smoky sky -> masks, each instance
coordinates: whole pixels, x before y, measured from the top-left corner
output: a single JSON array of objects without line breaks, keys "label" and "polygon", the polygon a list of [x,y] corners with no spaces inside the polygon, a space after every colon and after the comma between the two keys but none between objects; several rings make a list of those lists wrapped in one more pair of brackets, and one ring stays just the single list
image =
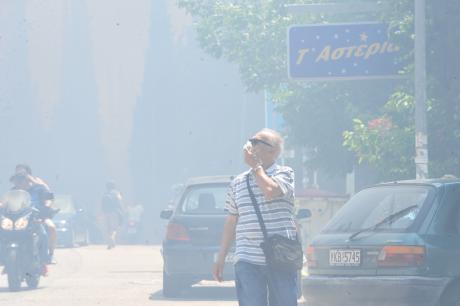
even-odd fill
[{"label": "smoky sky", "polygon": [[176,6],[173,0],[140,0],[133,2],[118,0],[77,1],[73,0],[0,0],[0,131],[1,135],[0,186],[2,193],[10,187],[8,179],[17,163],[30,163],[34,173],[48,181],[55,193],[71,194],[79,205],[93,211],[100,200],[106,180],[115,180],[128,201],[136,201],[145,206],[150,219],[152,234],[159,232],[158,211],[165,207],[172,195],[171,186],[185,181],[188,177],[236,173],[244,169],[241,157],[241,147],[246,139],[263,126],[263,96],[247,94],[240,80],[237,67],[223,61],[211,58],[202,52],[195,39],[193,20]]}]

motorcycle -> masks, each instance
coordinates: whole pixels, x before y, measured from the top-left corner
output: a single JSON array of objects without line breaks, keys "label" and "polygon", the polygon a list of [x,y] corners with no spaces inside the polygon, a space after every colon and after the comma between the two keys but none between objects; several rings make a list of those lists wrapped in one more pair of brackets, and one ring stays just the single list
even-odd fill
[{"label": "motorcycle", "polygon": [[28,288],[33,289],[38,287],[40,279],[42,266],[40,259],[40,237],[39,239],[40,224],[38,216],[39,211],[32,207],[29,193],[22,190],[10,190],[2,199],[2,208],[0,212],[0,237],[1,255],[4,266],[4,271],[7,275],[8,281],[8,286],[10,291],[16,291],[20,290],[22,282],[26,282]]},{"label": "motorcycle", "polygon": [[125,238],[127,243],[132,244],[136,244],[138,239],[139,228],[140,224],[138,221],[132,220],[128,220],[126,227]]}]

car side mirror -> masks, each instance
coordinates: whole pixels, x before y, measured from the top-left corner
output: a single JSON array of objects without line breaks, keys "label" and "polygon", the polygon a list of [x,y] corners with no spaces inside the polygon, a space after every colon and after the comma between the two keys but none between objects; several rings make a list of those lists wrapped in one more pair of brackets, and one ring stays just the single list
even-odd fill
[{"label": "car side mirror", "polygon": [[160,218],[163,219],[169,220],[171,217],[173,213],[173,210],[171,209],[166,209],[162,210],[160,214]]},{"label": "car side mirror", "polygon": [[310,210],[305,208],[301,208],[303,209],[299,209],[296,216],[297,219],[306,219],[311,217],[311,215],[312,215]]}]

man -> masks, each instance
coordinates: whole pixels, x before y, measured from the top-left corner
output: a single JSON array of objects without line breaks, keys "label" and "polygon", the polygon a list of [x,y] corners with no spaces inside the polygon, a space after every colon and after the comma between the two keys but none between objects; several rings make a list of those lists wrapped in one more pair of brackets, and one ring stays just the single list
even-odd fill
[{"label": "man", "polygon": [[123,213],[122,197],[120,192],[117,188],[115,182],[108,182],[106,185],[106,191],[103,196],[101,206],[102,212],[104,216],[105,222],[106,231],[107,249],[111,249],[115,247],[116,243],[116,239],[117,233],[120,228],[122,223]]},{"label": "man", "polygon": [[57,230],[52,218],[58,211],[52,207],[52,201],[54,197],[47,183],[42,179],[36,176],[33,176],[31,167],[26,164],[17,164],[15,168],[15,174],[26,175],[27,182],[30,186],[29,190],[28,190],[31,195],[33,204],[41,211],[41,217],[46,228],[48,237],[49,257],[48,262],[51,264],[55,264],[54,253],[57,243]]},{"label": "man", "polygon": [[45,230],[44,225],[47,226],[46,216],[43,215],[47,213],[46,212],[45,203],[52,198],[52,194],[42,185],[38,185],[32,182],[29,178],[28,174],[24,172],[18,172],[9,179],[13,185],[13,189],[23,190],[28,192],[30,195],[31,204],[40,211],[39,216],[43,221],[43,223],[38,230],[39,240],[40,247],[39,245],[40,258],[42,265],[42,274],[46,276],[47,274],[47,268],[46,264],[50,262],[52,254],[50,254],[48,235],[50,234]]},{"label": "man", "polygon": [[278,165],[276,161],[282,151],[283,141],[281,136],[273,130],[263,129],[257,133],[249,141],[251,146],[244,146],[244,161],[251,169],[237,176],[232,182],[229,189],[226,206],[228,213],[225,224],[218,258],[213,268],[213,275],[216,280],[222,281],[223,269],[226,255],[234,239],[236,239],[235,258],[235,272],[237,295],[240,306],[264,306],[268,305],[289,306],[297,305],[296,290],[296,272],[277,271],[274,273],[266,263],[260,244],[263,240],[263,235],[246,183],[246,176],[249,175],[249,182],[257,201],[269,235],[279,234],[292,239],[296,239],[296,228],[294,220],[294,174],[291,168]]},{"label": "man", "polygon": [[17,164],[15,168],[15,173],[26,173],[30,181],[35,184],[44,186],[46,189],[50,190],[50,189],[47,183],[42,179],[36,176],[33,176],[32,174],[32,170],[30,166],[26,164]]}]

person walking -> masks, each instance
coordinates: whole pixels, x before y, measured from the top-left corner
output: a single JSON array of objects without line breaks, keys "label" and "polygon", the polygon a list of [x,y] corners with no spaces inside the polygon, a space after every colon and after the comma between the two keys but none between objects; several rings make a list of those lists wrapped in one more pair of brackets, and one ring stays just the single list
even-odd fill
[{"label": "person walking", "polygon": [[244,147],[244,161],[251,168],[237,176],[230,185],[226,203],[227,216],[224,227],[219,254],[213,268],[213,276],[218,281],[222,281],[223,270],[226,256],[235,239],[235,262],[234,266],[237,296],[240,306],[297,306],[296,277],[296,271],[290,270],[274,270],[267,263],[261,243],[265,241],[264,235],[255,205],[259,208],[264,225],[269,236],[277,234],[293,240],[297,239],[297,233],[294,218],[294,173],[291,168],[278,165],[276,161],[282,152],[283,140],[278,132],[268,129],[263,129],[254,135]]},{"label": "person walking", "polygon": [[102,211],[104,218],[105,224],[107,245],[107,249],[111,249],[115,247],[116,243],[117,234],[122,224],[123,216],[123,212],[122,197],[121,193],[117,188],[115,182],[108,182],[106,185],[106,190],[103,196],[101,206]]}]

